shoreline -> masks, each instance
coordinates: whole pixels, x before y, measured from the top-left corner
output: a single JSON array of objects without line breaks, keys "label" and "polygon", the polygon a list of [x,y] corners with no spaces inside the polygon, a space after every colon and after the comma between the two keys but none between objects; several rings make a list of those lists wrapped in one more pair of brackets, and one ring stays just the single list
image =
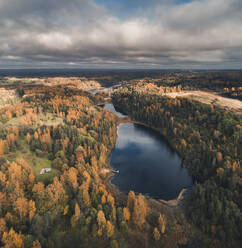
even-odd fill
[{"label": "shoreline", "polygon": [[[168,200],[160,199],[156,199],[150,196],[146,195],[144,195],[146,199],[146,200],[151,202],[154,201],[161,205],[166,207],[173,208],[179,207],[179,206],[181,202],[184,198],[184,194],[187,193],[187,192],[189,188],[183,188],[175,199]],[[127,196],[124,192],[120,191],[118,187],[111,182],[112,178],[116,175],[110,170],[115,169],[111,166],[110,161],[110,156],[115,146],[114,146],[110,152],[108,158],[108,162],[109,168],[110,169],[106,168],[106,177],[107,178],[103,179],[105,185],[117,193],[118,191],[118,195],[120,198],[127,197]],[[127,115],[127,117],[118,117],[118,119],[116,129],[116,140],[118,136],[117,131],[119,125],[123,123],[132,123],[142,125],[155,131],[160,135],[167,140],[167,142],[171,145],[170,143],[162,133],[156,128],[152,127],[149,125],[142,122],[133,120]],[[180,153],[176,150],[176,151],[183,161],[183,158]],[[110,103],[112,103],[113,104],[111,100]]]},{"label": "shoreline", "polygon": [[[189,189],[190,188],[182,188],[180,192],[176,198],[170,200],[156,199],[150,196],[146,195],[144,195],[147,201],[156,201],[157,203],[167,207],[172,208],[179,207],[179,205],[184,198],[184,195],[188,193]],[[115,175],[110,169],[108,173],[107,171],[106,177],[104,180],[105,185],[111,189],[112,189],[119,192],[120,196],[124,196],[127,197],[127,194],[126,194],[119,189],[116,185],[111,182],[112,179]],[[137,193],[136,191],[135,193]]]}]

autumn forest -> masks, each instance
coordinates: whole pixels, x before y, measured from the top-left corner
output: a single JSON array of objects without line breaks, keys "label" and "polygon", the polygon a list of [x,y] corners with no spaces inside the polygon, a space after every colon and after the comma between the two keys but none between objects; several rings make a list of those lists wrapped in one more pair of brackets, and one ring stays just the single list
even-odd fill
[{"label": "autumn forest", "polygon": [[[160,74],[157,72],[143,75],[138,73],[125,75],[121,73],[80,78],[12,78],[2,77],[0,83],[0,247],[11,248],[23,248],[110,247],[114,248],[141,247],[239,247],[241,243],[241,183],[242,131],[241,108],[237,103],[241,101],[240,75],[227,73],[225,77],[216,72],[201,72],[200,79],[208,78],[200,83],[198,73],[188,72],[168,72]],[[191,175],[194,185],[174,207],[131,190],[127,195],[123,193],[109,181],[115,175],[108,159],[116,144],[118,124],[126,122],[140,123],[150,128],[166,139],[183,160],[182,165]],[[111,103],[127,117],[122,118],[103,108],[104,103]],[[228,105],[224,106],[224,102],[224,98],[228,99]],[[105,89],[115,85],[119,86],[105,90]]]}]

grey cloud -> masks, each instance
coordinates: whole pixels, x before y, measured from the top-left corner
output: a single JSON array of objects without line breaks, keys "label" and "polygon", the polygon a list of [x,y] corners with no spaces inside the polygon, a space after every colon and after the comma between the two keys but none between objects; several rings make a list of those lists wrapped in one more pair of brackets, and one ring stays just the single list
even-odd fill
[{"label": "grey cloud", "polygon": [[165,15],[165,19],[168,19],[167,26],[173,28],[177,29],[178,28],[186,31],[190,31],[194,32],[196,31],[200,32],[208,29],[222,25],[225,23],[230,22],[237,21],[241,21],[241,17],[242,5],[240,0],[202,0],[200,1],[196,1],[190,2],[184,5],[179,5],[171,8],[170,11],[166,11],[165,13],[160,13]]},{"label": "grey cloud", "polygon": [[211,65],[218,67],[242,67],[242,23],[241,19],[242,13],[242,4],[240,0],[207,0],[195,1],[181,5],[174,5],[173,1],[166,3],[155,1],[154,6],[149,8],[149,15],[153,11],[153,17],[148,19],[145,13],[122,19],[115,17],[112,12],[96,4],[91,0],[20,0],[0,1],[0,67],[19,66],[48,66],[53,67],[58,66],[113,67],[182,67],[207,67]]}]

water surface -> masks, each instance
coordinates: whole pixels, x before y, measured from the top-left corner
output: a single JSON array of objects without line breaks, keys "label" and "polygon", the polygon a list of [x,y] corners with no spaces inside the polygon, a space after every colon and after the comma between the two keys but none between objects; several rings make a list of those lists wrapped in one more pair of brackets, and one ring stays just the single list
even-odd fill
[{"label": "water surface", "polygon": [[115,148],[114,149],[111,154],[110,159],[111,166],[120,172],[113,177],[112,182],[114,184],[123,192],[128,193],[131,189],[138,193],[147,194],[156,199],[170,200],[176,198],[182,189],[188,187],[192,186],[192,179],[189,175],[186,169],[182,167],[182,161],[178,154],[173,150],[171,148],[165,139],[158,133],[144,126],[132,123],[123,123],[118,126],[118,136]]},{"label": "water surface", "polygon": [[106,110],[108,110],[116,115],[116,116],[121,117],[128,117],[126,115],[122,114],[122,113],[117,111],[117,109],[115,109],[114,105],[111,103],[107,104],[106,104],[102,107]]}]

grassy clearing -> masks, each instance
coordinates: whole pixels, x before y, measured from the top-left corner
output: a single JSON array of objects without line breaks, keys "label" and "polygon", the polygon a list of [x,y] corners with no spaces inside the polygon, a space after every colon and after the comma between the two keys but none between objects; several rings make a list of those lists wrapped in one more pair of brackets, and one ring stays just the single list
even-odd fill
[{"label": "grassy clearing", "polygon": [[5,126],[16,126],[21,125],[21,121],[23,117],[24,116],[20,116],[20,117],[13,118],[5,123]]},{"label": "grassy clearing", "polygon": [[20,98],[19,97],[16,93],[15,90],[10,90],[3,88],[2,89],[0,85],[0,108],[6,107],[7,106],[16,104],[20,102]]},{"label": "grassy clearing", "polygon": [[[59,171],[55,169],[53,169],[51,165],[51,161],[45,156],[46,157],[39,157],[34,153],[29,150],[29,146],[25,143],[27,142],[22,141],[21,144],[21,150],[17,150],[16,152],[12,152],[8,154],[5,155],[5,158],[11,162],[16,161],[17,158],[23,158],[31,167],[32,168],[37,181],[42,181],[45,183],[51,183],[54,177],[59,175]],[[52,168],[52,171],[49,173],[45,173],[47,174],[40,175],[40,172],[42,168]]]},{"label": "grassy clearing", "polygon": [[[56,125],[56,126],[63,123],[63,119],[59,117],[58,118],[55,114],[49,113],[44,114],[38,115],[38,116],[37,120],[33,123],[32,127],[35,128],[39,127],[43,125],[48,126],[52,126]],[[24,117],[25,116],[21,116],[17,118],[14,118],[5,123],[5,127],[10,126],[17,126],[21,125],[21,121]]]},{"label": "grassy clearing", "polygon": [[20,98],[17,96],[7,99],[3,99],[3,98],[1,95],[0,98],[1,96],[0,101],[0,107],[3,107],[16,104],[20,102]]},{"label": "grassy clearing", "polygon": [[57,115],[50,113],[45,113],[47,114],[38,115],[38,117],[35,123],[34,122],[34,126],[38,127],[42,125],[48,126],[52,126],[61,124],[63,123],[63,119],[59,117],[57,117]]}]

